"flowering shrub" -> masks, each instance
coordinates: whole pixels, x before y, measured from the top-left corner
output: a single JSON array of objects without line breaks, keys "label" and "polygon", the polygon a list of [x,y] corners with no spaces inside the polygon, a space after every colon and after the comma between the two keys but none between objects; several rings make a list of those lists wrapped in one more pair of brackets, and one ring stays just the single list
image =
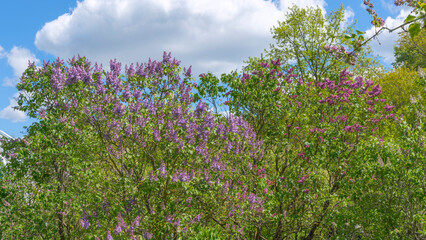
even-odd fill
[{"label": "flowering shrub", "polygon": [[[66,218],[71,214],[73,219],[78,218],[78,226],[71,233],[64,230],[59,231],[59,236],[94,235],[111,237],[124,235],[136,239],[140,236],[158,238],[195,235],[209,226],[220,225],[224,232],[231,235],[244,233],[238,222],[262,216],[264,194],[256,195],[257,183],[253,181],[251,166],[261,160],[260,144],[251,128],[241,117],[232,117],[224,121],[219,121],[208,111],[206,103],[199,101],[192,111],[193,99],[190,80],[191,68],[185,69],[183,78],[179,73],[179,61],[164,53],[162,62],[150,61],[145,64],[126,66],[125,75],[121,75],[121,64],[111,60],[109,72],[98,65],[93,66],[84,58],[71,59],[67,66],[60,59],[52,63],[46,62],[40,70],[31,64],[18,87],[31,95],[20,95],[20,108],[33,117],[37,117],[40,122],[31,127],[27,141],[30,147],[15,149],[23,162],[14,161],[12,165],[32,164],[32,171],[23,173],[37,183],[65,177],[78,181],[66,186],[75,189],[83,186],[91,192],[72,196],[73,205],[80,205],[76,214],[67,207],[69,190],[63,188],[63,183],[59,181],[57,192],[63,199],[55,200],[58,210],[48,213]],[[31,131],[39,126],[51,129],[53,138],[63,134],[69,138],[37,140],[40,136]],[[43,180],[38,179],[33,171],[42,173],[54,167],[62,169]],[[46,148],[39,149],[44,143],[55,149],[54,153],[46,153]],[[57,159],[62,162],[60,166],[50,166]],[[55,225],[44,233],[56,231]],[[63,228],[72,222],[58,224]],[[74,178],[84,179],[85,184]]]},{"label": "flowering shrub", "polygon": [[[309,239],[320,236],[325,238],[336,221],[341,218],[340,210],[352,201],[351,194],[354,189],[354,183],[362,184],[365,176],[360,173],[373,163],[360,164],[366,157],[358,153],[383,140],[376,133],[381,126],[399,120],[393,113],[393,106],[388,106],[381,97],[381,86],[360,77],[353,78],[350,72],[343,70],[333,78],[314,83],[308,80],[301,79],[292,73],[293,69],[285,70],[281,68],[280,59],[268,61],[261,61],[251,69],[246,68],[242,74],[234,73],[222,76],[221,81],[229,88],[225,95],[230,113],[241,116],[251,124],[258,137],[262,139],[265,155],[263,165],[259,166],[259,179],[268,183],[268,191],[272,192],[268,199],[268,214],[259,225],[257,233],[270,239],[280,236],[293,239],[299,236]],[[213,75],[203,75],[205,83]],[[377,152],[368,152],[377,157]],[[355,224],[347,227],[354,228]]]},{"label": "flowering shrub", "polygon": [[[223,74],[220,80],[211,74],[202,74],[200,86],[191,81],[191,68],[181,70],[178,61],[165,53],[162,60],[127,66],[123,75],[120,62],[111,61],[108,70],[81,57],[72,59],[66,64],[61,60],[44,63],[42,69],[30,64],[18,86],[22,92],[18,108],[39,121],[29,127],[26,138],[3,142],[4,154],[10,157],[11,163],[3,171],[4,177],[1,181],[0,223],[2,239],[22,238],[59,239],[76,238],[101,239],[165,239],[173,238],[198,239],[314,239],[366,237],[376,239],[406,236],[421,238],[424,233],[424,172],[413,165],[424,167],[424,129],[413,130],[396,116],[394,107],[381,98],[381,86],[361,77],[355,77],[347,70],[330,74],[330,78],[315,82],[297,77],[292,69],[284,69],[280,60],[258,61],[246,68],[242,74]],[[229,117],[212,114],[202,99],[206,96],[224,98],[230,113]],[[383,139],[378,130],[385,126],[400,133],[399,139]],[[199,92],[192,94],[193,86]]]}]

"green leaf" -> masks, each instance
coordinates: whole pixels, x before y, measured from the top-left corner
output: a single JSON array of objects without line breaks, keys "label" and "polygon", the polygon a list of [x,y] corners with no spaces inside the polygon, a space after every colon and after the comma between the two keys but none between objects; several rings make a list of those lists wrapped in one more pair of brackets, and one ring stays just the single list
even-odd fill
[{"label": "green leaf", "polygon": [[409,31],[411,38],[413,38],[418,35],[421,29],[420,27],[420,23],[416,22],[418,23],[414,23],[409,26]]},{"label": "green leaf", "polygon": [[356,33],[361,35],[367,33],[365,32],[361,32],[363,31],[356,30]]},{"label": "green leaf", "polygon": [[409,14],[405,20],[405,22],[408,22],[413,20],[417,17],[416,16],[410,15]]}]

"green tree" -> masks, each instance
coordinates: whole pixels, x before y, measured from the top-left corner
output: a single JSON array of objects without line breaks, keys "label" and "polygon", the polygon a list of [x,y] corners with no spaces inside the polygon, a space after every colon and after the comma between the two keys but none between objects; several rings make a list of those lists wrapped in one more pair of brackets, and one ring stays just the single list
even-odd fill
[{"label": "green tree", "polygon": [[392,65],[395,67],[405,67],[410,68],[416,70],[420,67],[422,68],[426,68],[426,30],[424,27],[415,38],[411,38],[408,32],[402,32],[396,46],[394,48],[395,61]]},{"label": "green tree", "polygon": [[375,81],[381,85],[383,92],[383,97],[387,99],[390,104],[394,105],[396,110],[402,110],[408,106],[412,100],[411,99],[419,97],[421,90],[415,82],[419,79],[418,72],[405,67],[401,67],[392,70],[375,79]]},{"label": "green tree", "polygon": [[307,7],[309,8],[300,8],[294,5],[289,10],[285,17],[284,21],[278,23],[278,26],[272,28],[272,33],[276,43],[271,45],[269,50],[267,50],[267,56],[273,59],[280,58],[282,62],[288,65],[295,63],[295,73],[304,79],[312,79],[317,82],[322,80],[326,77],[329,77],[329,73],[337,68],[339,70],[350,65],[336,58],[333,54],[325,50],[324,46],[346,45],[350,43],[346,35],[353,34],[354,23],[345,27],[344,10],[343,4],[337,11],[333,11],[325,17],[320,8]]}]

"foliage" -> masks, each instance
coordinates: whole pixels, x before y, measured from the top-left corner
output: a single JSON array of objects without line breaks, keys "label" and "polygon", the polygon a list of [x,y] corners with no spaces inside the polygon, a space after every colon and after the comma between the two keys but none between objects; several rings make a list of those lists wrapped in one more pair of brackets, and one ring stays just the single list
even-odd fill
[{"label": "foliage", "polygon": [[[292,69],[285,70],[278,59],[267,62],[261,60],[256,64],[251,64],[240,74],[234,73],[222,75],[220,79],[230,90],[223,95],[229,99],[225,102],[231,114],[240,115],[251,124],[258,137],[262,139],[265,152],[264,163],[259,171],[262,179],[266,179],[272,186],[273,195],[269,197],[268,208],[272,215],[270,219],[265,219],[257,224],[259,229],[255,236],[260,235],[266,239],[291,239],[334,238],[360,235],[354,230],[357,225],[367,227],[369,222],[355,218],[363,216],[362,209],[349,207],[361,198],[364,205],[371,200],[369,183],[375,178],[380,170],[377,159],[383,139],[376,135],[380,128],[398,121],[393,112],[393,107],[384,103],[384,99],[380,98],[381,90],[380,85],[373,86],[373,82],[359,77],[352,79],[350,73],[345,70],[317,84],[296,77]],[[370,229],[366,236],[377,238],[389,235],[395,225],[379,225],[377,231]],[[203,81],[216,83],[218,79],[210,81],[215,76],[208,74],[202,77]],[[367,220],[376,222],[385,215],[376,214],[376,218]],[[353,219],[348,222],[349,214]],[[372,213],[377,208],[372,207]],[[401,226],[406,223],[400,222]]]},{"label": "foliage", "polygon": [[[412,1],[407,1],[409,6],[414,7],[414,9],[411,13],[411,14],[406,17],[405,22],[406,23],[410,23],[408,30],[409,33],[411,38],[412,38],[416,37],[420,32],[422,28],[423,30],[426,26],[426,3],[423,1],[419,0],[416,0]],[[400,0],[395,2],[396,5],[401,5],[403,1]]]},{"label": "foliage", "polygon": [[409,110],[411,103],[414,99],[418,98],[421,93],[422,89],[415,83],[419,78],[417,71],[414,71],[407,68],[401,67],[393,70],[384,74],[380,77],[374,80],[382,86],[383,92],[383,97],[389,101],[395,108],[397,115],[404,115],[407,121],[413,125],[417,117]]},{"label": "foliage", "polygon": [[[358,31],[354,34],[353,30],[355,23],[348,25],[344,17],[345,10],[342,4],[339,9],[325,16],[319,8],[300,8],[296,6],[292,6],[282,22],[272,29],[273,38],[276,40],[276,44],[271,46],[267,52],[267,56],[273,59],[280,58],[287,66],[294,65],[296,74],[304,79],[313,79],[315,83],[329,76],[332,71],[339,71],[345,68],[351,69],[357,76],[370,77],[378,74],[378,72],[383,71],[383,67],[375,57],[371,57],[373,54],[370,47],[366,47],[352,54],[347,51],[343,45],[350,46],[354,44],[349,36],[362,36],[363,32]],[[377,67],[377,71],[366,73],[372,66]],[[257,59],[252,59],[247,62],[249,66],[252,60],[256,63]]]},{"label": "foliage", "polygon": [[[108,72],[82,58],[70,60],[68,67],[60,59],[53,63],[46,63],[40,70],[31,65],[27,70],[18,88],[28,93],[19,97],[19,108],[40,121],[30,126],[26,139],[5,143],[5,154],[14,154],[9,168],[11,172],[2,184],[10,192],[6,198],[9,206],[2,209],[2,237],[9,239],[20,238],[89,238],[113,235],[120,238],[163,238],[183,236],[195,237],[199,234],[206,234],[210,226],[220,227],[225,235],[234,236],[242,231],[237,222],[249,222],[263,215],[256,209],[261,207],[264,196],[257,196],[257,201],[251,203],[239,197],[241,191],[255,195],[259,184],[253,181],[249,164],[255,165],[262,153],[257,150],[260,144],[255,138],[251,129],[241,118],[231,117],[225,122],[218,122],[207,110],[207,105],[200,101],[195,110],[190,110],[194,100],[191,94],[190,69],[186,70],[182,80],[179,74],[179,62],[165,53],[162,62],[150,61],[146,64],[127,67],[125,77],[120,72],[120,63],[112,61]],[[232,217],[235,211],[245,212]]]},{"label": "foliage", "polygon": [[[219,79],[211,74],[202,75],[202,85],[191,83],[190,68],[181,77],[178,61],[165,54],[162,62],[150,61],[146,64],[127,67],[123,76],[119,62],[111,61],[110,72],[90,63],[85,58],[71,59],[67,65],[60,60],[44,64],[42,69],[30,64],[18,88],[26,92],[19,97],[19,108],[40,121],[30,126],[24,139],[4,142],[4,154],[12,158],[2,182],[1,237],[8,239],[32,238],[37,239],[67,238],[88,239],[104,238],[111,239],[162,239],[167,238],[206,239],[226,238],[239,239],[307,239],[342,238],[364,236],[368,238],[423,237],[425,233],[424,194],[424,127],[413,129],[395,116],[394,109],[381,98],[381,86],[360,77],[353,78],[347,70],[330,74],[331,78],[315,83],[300,78],[278,60],[260,61],[245,68],[245,72],[225,74]],[[223,103],[229,107],[230,116],[217,118],[208,111],[206,103],[199,101],[193,111],[194,99],[222,94],[225,87],[230,91],[220,96],[229,99]],[[379,129],[386,126],[395,127],[402,137],[385,141],[378,135]],[[198,93],[193,97],[190,90],[196,85]]]},{"label": "foliage", "polygon": [[406,67],[411,69],[416,70],[420,67],[422,68],[426,68],[426,29],[423,29],[415,38],[411,38],[407,32],[402,32],[396,46],[394,47],[395,63],[393,63],[393,67]]},{"label": "foliage", "polygon": [[285,17],[284,21],[278,23],[278,26],[272,28],[273,37],[276,41],[276,44],[272,45],[267,52],[268,56],[272,59],[280,58],[283,63],[288,64],[295,62],[295,73],[304,79],[311,78],[316,82],[328,76],[326,75],[337,68],[342,69],[346,64],[341,62],[323,48],[324,46],[343,45],[349,43],[345,36],[347,34],[351,34],[353,30],[353,25],[349,26],[344,26],[345,22],[344,17],[344,9],[343,4],[336,12],[331,12],[328,16],[324,16],[322,12],[319,8],[300,8],[294,5],[289,10]]}]

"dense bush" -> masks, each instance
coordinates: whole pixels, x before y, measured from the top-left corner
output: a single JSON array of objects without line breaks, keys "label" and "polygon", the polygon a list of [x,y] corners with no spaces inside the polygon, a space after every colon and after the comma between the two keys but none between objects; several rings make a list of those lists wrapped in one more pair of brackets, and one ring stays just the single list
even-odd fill
[{"label": "dense bush", "polygon": [[[39,122],[29,127],[29,133],[22,141],[10,142],[10,150],[14,149],[7,180],[11,183],[3,186],[11,192],[5,200],[14,207],[4,209],[3,237],[84,238],[107,235],[134,237],[141,236],[159,238],[175,237],[183,235],[189,237],[217,224],[227,225],[227,234],[234,235],[243,227],[235,224],[232,219],[249,219],[260,214],[264,195],[257,196],[256,201],[251,203],[239,196],[241,190],[245,194],[254,194],[258,183],[252,181],[251,166],[261,159],[260,145],[249,125],[240,117],[232,117],[224,121],[217,121],[207,109],[207,105],[200,100],[193,111],[190,106],[194,103],[189,80],[191,69],[186,70],[184,78],[179,75],[179,62],[165,53],[162,62],[151,61],[144,65],[126,67],[126,76],[120,75],[121,64],[112,60],[109,72],[98,66],[93,67],[84,58],[72,59],[66,67],[60,59],[53,63],[45,63],[41,70],[30,65],[19,87],[31,95],[20,97],[21,108],[31,116],[39,118]],[[225,217],[233,211],[245,211],[233,217]]]},{"label": "dense bush", "polygon": [[[120,62],[111,61],[109,71],[82,58],[72,59],[66,64],[61,60],[45,63],[41,69],[30,64],[17,88],[24,92],[19,99],[19,108],[40,121],[28,127],[28,134],[22,139],[3,142],[4,154],[11,158],[2,178],[1,237],[5,239],[67,239],[72,238],[145,239],[282,239],[349,238],[360,236],[371,239],[424,237],[425,225],[424,177],[425,156],[423,124],[414,129],[392,113],[394,109],[381,98],[381,86],[360,77],[355,78],[346,70],[332,74],[331,78],[316,82],[299,78],[289,69],[283,69],[280,60],[254,62],[241,73],[223,74],[220,80],[211,74],[203,74],[198,85],[191,80],[191,68],[181,71],[178,61],[165,53],[162,60],[127,66],[123,75]],[[229,117],[213,114],[200,98],[228,98],[224,103],[229,107]],[[398,132],[395,139],[382,139],[378,130],[384,126]]]}]

